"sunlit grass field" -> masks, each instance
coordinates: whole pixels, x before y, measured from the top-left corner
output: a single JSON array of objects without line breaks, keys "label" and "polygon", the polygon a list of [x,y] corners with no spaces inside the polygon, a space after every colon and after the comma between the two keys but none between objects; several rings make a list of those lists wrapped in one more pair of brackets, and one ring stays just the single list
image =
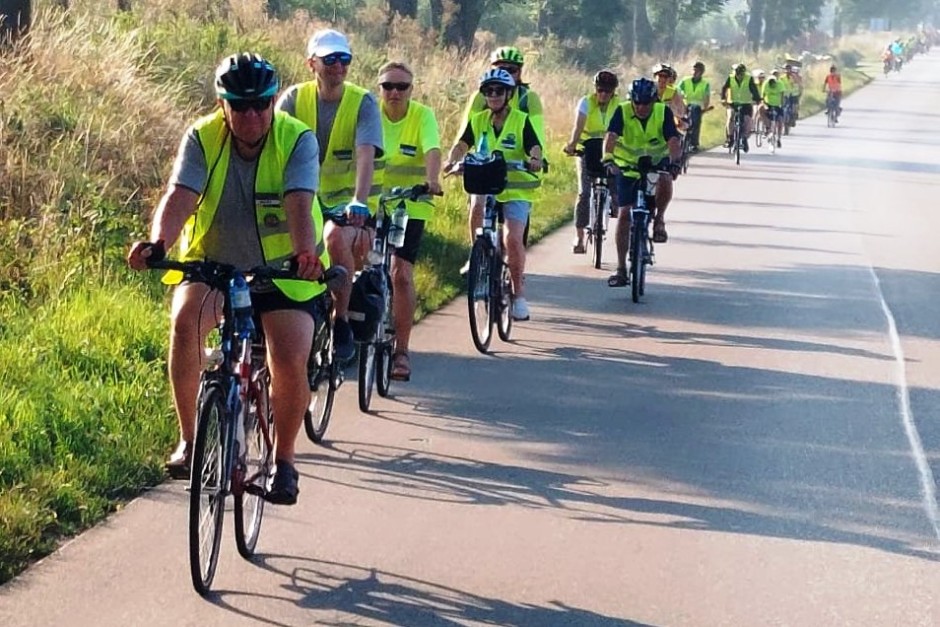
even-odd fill
[{"label": "sunlit grass field", "polygon": [[[126,271],[122,261],[128,242],[144,234],[186,124],[213,106],[211,74],[220,57],[238,50],[260,50],[281,68],[285,84],[307,79],[302,57],[306,39],[319,25],[303,14],[288,21],[269,21],[259,0],[232,2],[224,12],[190,0],[141,0],[130,13],[115,14],[112,2],[94,0],[76,5],[68,15],[49,9],[51,2],[39,1],[33,34],[14,51],[0,55],[0,459],[0,583],[54,548],[61,538],[94,524],[134,495],[163,479],[162,460],[177,436],[166,379],[167,295],[153,274]],[[349,80],[373,88],[378,68],[388,59],[407,60],[417,71],[415,96],[436,110],[446,151],[458,130],[465,100],[486,63],[486,49],[467,58],[431,47],[412,23],[386,27],[383,14],[365,14],[356,24],[341,26],[351,34],[356,59]],[[569,135],[575,102],[589,90],[592,72],[558,64],[544,48],[522,44],[529,59],[524,73],[544,101],[551,167],[534,207],[533,240],[569,222],[576,188],[573,162],[559,151]],[[457,270],[468,254],[465,199],[456,181],[449,181],[425,240],[416,275],[422,316],[459,294],[462,287]],[[725,54],[706,58],[715,90],[737,56]],[[723,115],[708,115],[702,139],[709,145],[720,141]],[[653,64],[652,58],[631,67],[614,64],[626,82]],[[821,106],[821,94],[809,89],[804,112]],[[809,84],[821,86],[823,69],[808,68]],[[779,54],[771,51],[763,60],[745,60],[771,67]],[[863,75],[845,72],[849,87],[863,83]],[[690,66],[692,57],[675,61],[678,68]]]}]

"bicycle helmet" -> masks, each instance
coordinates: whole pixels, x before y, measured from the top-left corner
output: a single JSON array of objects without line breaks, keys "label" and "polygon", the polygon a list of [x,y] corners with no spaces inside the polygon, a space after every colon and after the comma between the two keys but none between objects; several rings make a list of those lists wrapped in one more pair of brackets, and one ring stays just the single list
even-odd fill
[{"label": "bicycle helmet", "polygon": [[673,72],[673,68],[669,65],[665,63],[661,63],[654,66],[652,70],[652,75],[655,77],[661,74],[666,74],[667,77],[671,77]]},{"label": "bicycle helmet", "polygon": [[500,85],[505,86],[510,92],[515,86],[515,81],[510,73],[501,68],[491,68],[482,75],[479,81],[479,89],[482,91],[486,86],[493,85]]},{"label": "bicycle helmet", "polygon": [[697,61],[692,66],[693,70],[701,70],[703,73],[706,69],[705,64],[701,61]]},{"label": "bicycle helmet", "polygon": [[496,64],[501,62],[510,63],[520,66],[524,65],[524,56],[518,48],[511,46],[503,46],[494,50],[490,57],[491,64]]},{"label": "bicycle helmet", "polygon": [[273,65],[258,54],[247,52],[243,52],[228,57],[222,61],[216,70],[215,86],[218,97],[226,100],[249,99],[255,99],[275,96],[279,87],[279,81],[277,73]]},{"label": "bicycle helmet", "polygon": [[743,73],[747,71],[747,66],[743,63],[737,63],[732,67],[732,71],[735,73]]},{"label": "bicycle helmet", "polygon": [[641,78],[633,81],[630,94],[631,101],[635,104],[652,104],[658,97],[658,89],[656,83],[646,78]]},{"label": "bicycle helmet", "polygon": [[619,86],[619,78],[610,70],[606,69],[602,69],[595,74],[593,81],[595,87],[601,87],[613,90]]}]

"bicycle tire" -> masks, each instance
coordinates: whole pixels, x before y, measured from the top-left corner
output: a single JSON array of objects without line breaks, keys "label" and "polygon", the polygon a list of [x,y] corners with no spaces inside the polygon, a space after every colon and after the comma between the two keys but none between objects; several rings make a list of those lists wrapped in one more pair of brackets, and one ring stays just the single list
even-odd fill
[{"label": "bicycle tire", "polygon": [[[198,405],[196,434],[191,462],[192,468],[190,483],[189,526],[189,547],[190,571],[193,585],[198,594],[205,596],[209,591],[217,569],[224,515],[224,449],[228,435],[224,426],[226,411],[226,399],[222,389],[216,385],[210,385],[204,389]],[[202,515],[203,499],[207,507],[207,516]]]},{"label": "bicycle tire", "polygon": [[604,215],[607,210],[607,203],[608,195],[599,190],[595,189],[592,193],[591,202],[593,206],[592,213],[594,220],[592,226],[592,241],[593,265],[595,269],[600,269],[602,260],[603,248],[603,241],[605,236],[604,221]]},{"label": "bicycle tire", "polygon": [[321,328],[319,333],[327,333],[315,345],[319,345],[318,357],[318,363],[310,365],[317,370],[307,374],[310,379],[311,399],[304,417],[304,425],[307,436],[313,442],[318,444],[322,442],[329,424],[340,372],[339,366],[333,353],[333,333],[331,323],[327,322]]},{"label": "bicycle tire", "polygon": [[744,115],[739,113],[737,117],[736,132],[737,141],[735,143],[735,161],[736,165],[739,165],[741,161],[741,155],[743,143],[746,138],[744,134]]},{"label": "bicycle tire", "polygon": [[496,296],[497,308],[497,332],[500,339],[505,342],[509,342],[511,338],[511,334],[513,323],[512,312],[513,294],[510,271],[507,264],[500,263],[500,278],[496,288],[497,292]]},{"label": "bicycle tire", "polygon": [[273,415],[271,409],[267,368],[262,367],[254,372],[255,380],[250,389],[245,410],[245,440],[248,451],[245,456],[246,466],[240,479],[245,483],[234,495],[234,525],[236,544],[239,554],[246,559],[250,559],[254,554],[260,534],[265,502],[263,494],[269,480],[273,474],[273,452],[270,445],[274,442],[273,423]]},{"label": "bicycle tire", "polygon": [[762,119],[758,115],[758,120],[755,125],[755,144],[758,148],[762,146],[764,138],[764,124]]},{"label": "bicycle tire", "polygon": [[479,352],[486,354],[491,341],[493,326],[492,305],[492,295],[490,287],[491,266],[492,255],[488,248],[488,243],[481,237],[477,237],[471,250],[469,270],[467,274],[467,289],[468,311],[472,342]]},{"label": "bicycle tire", "polygon": [[642,237],[642,231],[646,225],[646,217],[638,220],[644,224],[640,224],[635,218],[631,227],[630,260],[631,298],[634,303],[639,303],[640,294],[640,281],[643,271],[643,260],[641,239]]},{"label": "bicycle tire", "polygon": [[393,290],[391,278],[386,270],[385,318],[382,325],[383,338],[376,350],[376,385],[379,396],[386,398],[390,395],[392,360],[394,344],[393,299]]},{"label": "bicycle tire", "polygon": [[372,395],[376,378],[376,342],[360,343],[359,352],[358,377],[358,401],[359,407],[362,412],[369,412]]}]

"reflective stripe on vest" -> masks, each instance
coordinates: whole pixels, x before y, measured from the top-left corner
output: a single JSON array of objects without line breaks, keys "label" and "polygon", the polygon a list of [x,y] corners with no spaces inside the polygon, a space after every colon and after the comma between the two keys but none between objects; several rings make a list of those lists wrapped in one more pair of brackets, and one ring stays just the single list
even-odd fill
[{"label": "reflective stripe on vest", "polygon": [[[489,144],[491,150],[501,150],[506,161],[524,162],[527,158],[523,141],[523,134],[527,117],[526,114],[516,109],[511,109],[498,136],[492,126],[492,111],[487,110],[472,115],[470,123],[473,134],[478,142],[485,132],[490,137]],[[535,190],[542,184],[538,176],[530,172],[510,169],[507,176],[507,187],[496,199],[502,202],[520,200],[532,202]]]},{"label": "reflective stripe on vest", "polygon": [[[356,184],[356,156],[355,131],[362,99],[369,92],[346,81],[341,100],[334,119],[326,148],[320,147],[323,158],[320,168],[320,183],[319,196],[328,208],[347,203],[354,197]],[[317,83],[309,80],[298,88],[295,109],[296,117],[316,131],[317,125]],[[374,213],[377,207],[378,197],[381,192],[385,163],[384,158],[378,157],[374,160],[374,174],[367,201],[370,210]]]},{"label": "reflective stripe on vest", "polygon": [[591,94],[586,99],[588,111],[585,120],[585,124],[579,142],[583,143],[586,140],[594,138],[603,138],[607,130],[609,119],[609,115],[617,106],[609,100],[605,110],[601,110],[596,94]]},{"label": "reflective stripe on vest", "polygon": [[[399,145],[391,146],[385,140],[386,156],[386,164],[383,188],[386,193],[398,186],[406,188],[425,183],[427,179],[424,153],[421,147],[422,120],[424,115],[431,115],[429,107],[414,101],[410,101],[399,138]],[[431,217],[434,206],[430,195],[423,195],[417,202],[405,201],[409,217],[427,220]],[[382,110],[382,127],[392,125]]]},{"label": "reflective stripe on vest", "polygon": [[[624,124],[623,133],[618,139],[613,152],[615,163],[620,166],[635,166],[638,162],[640,157],[647,156],[652,157],[654,164],[668,155],[668,147],[663,132],[663,126],[665,118],[666,105],[660,102],[653,103],[651,112],[644,128],[640,120],[635,114],[632,102],[627,101],[620,105],[622,111]],[[637,177],[636,173],[627,172],[623,175],[632,178]]]},{"label": "reflective stripe on vest", "polygon": [[[279,268],[294,253],[286,213],[283,207],[284,168],[300,136],[311,129],[285,113],[276,112],[261,152],[256,162],[254,200],[257,229],[265,265]],[[202,241],[213,222],[221,199],[230,161],[232,141],[220,108],[213,114],[203,117],[194,124],[194,129],[205,154],[210,176],[199,200],[196,211],[185,223],[180,242],[180,260],[187,261],[206,259]],[[307,300],[325,291],[326,287],[319,283],[295,280],[274,280],[275,285],[287,296],[296,301]],[[322,239],[323,217],[318,205],[315,201],[311,211],[317,235],[316,251],[325,267],[329,267],[330,259]],[[165,282],[178,283],[182,276],[169,273]]]}]

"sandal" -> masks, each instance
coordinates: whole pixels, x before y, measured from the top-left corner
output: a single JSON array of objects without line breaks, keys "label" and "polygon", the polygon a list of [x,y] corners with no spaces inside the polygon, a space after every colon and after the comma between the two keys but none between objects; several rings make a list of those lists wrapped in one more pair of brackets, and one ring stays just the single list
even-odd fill
[{"label": "sandal", "polygon": [[607,282],[609,287],[624,287],[629,285],[629,278],[626,269],[618,269],[615,274],[613,274],[609,277]]},{"label": "sandal", "polygon": [[573,246],[573,254],[586,254],[586,249],[583,243],[577,242]]},{"label": "sandal", "polygon": [[668,234],[666,230],[665,225],[663,221],[655,221],[653,229],[653,236],[652,238],[654,243],[666,243],[668,240]]},{"label": "sandal", "polygon": [[411,372],[409,356],[407,352],[396,352],[393,356],[392,367],[390,377],[392,380],[405,382],[410,381]]}]

